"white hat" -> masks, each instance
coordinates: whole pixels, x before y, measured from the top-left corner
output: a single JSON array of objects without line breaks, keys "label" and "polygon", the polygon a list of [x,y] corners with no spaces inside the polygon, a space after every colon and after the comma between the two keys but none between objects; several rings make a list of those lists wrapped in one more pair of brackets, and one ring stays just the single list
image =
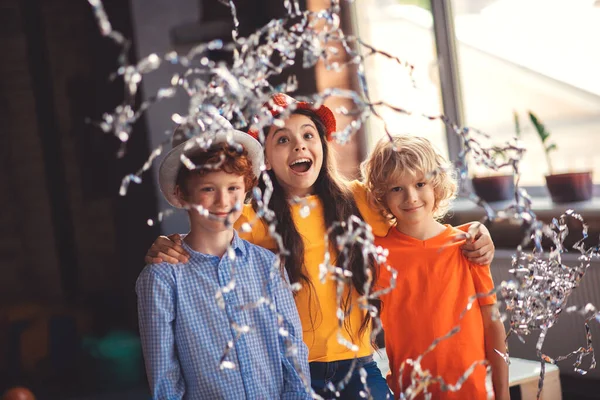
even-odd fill
[{"label": "white hat", "polygon": [[[173,134],[172,143],[172,149],[165,157],[159,167],[159,182],[160,188],[167,201],[173,206],[179,208],[184,208],[175,193],[176,180],[179,169],[183,164],[181,160],[182,153],[187,157],[220,143],[241,144],[247,152],[252,165],[253,173],[258,178],[260,174],[260,168],[263,163],[263,149],[259,142],[248,134],[238,130],[235,130],[229,121],[220,115],[211,116],[214,120],[212,127],[217,127],[216,132],[212,135],[206,137],[194,136],[188,140],[184,130],[177,128]],[[201,143],[207,145],[202,147]]]}]

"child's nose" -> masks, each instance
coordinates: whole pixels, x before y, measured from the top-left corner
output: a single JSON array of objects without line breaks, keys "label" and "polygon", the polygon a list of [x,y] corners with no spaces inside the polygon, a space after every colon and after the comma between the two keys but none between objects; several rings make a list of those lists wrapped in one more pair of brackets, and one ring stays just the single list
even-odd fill
[{"label": "child's nose", "polygon": [[299,141],[296,143],[295,150],[296,152],[303,151],[301,150],[306,150],[306,144],[303,142]]},{"label": "child's nose", "polygon": [[407,190],[406,191],[406,199],[404,199],[408,202],[415,202],[417,199],[417,195],[416,190],[415,190],[411,188]]},{"label": "child's nose", "polygon": [[225,199],[226,191],[222,190],[218,190],[217,193],[215,200],[216,204],[221,205],[219,204],[223,204],[223,200]]}]

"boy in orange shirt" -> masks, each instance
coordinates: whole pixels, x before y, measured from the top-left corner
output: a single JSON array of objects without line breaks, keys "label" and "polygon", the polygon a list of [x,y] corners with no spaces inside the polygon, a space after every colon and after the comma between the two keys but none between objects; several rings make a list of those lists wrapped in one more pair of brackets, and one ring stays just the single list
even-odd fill
[{"label": "boy in orange shirt", "polygon": [[[388,383],[397,399],[403,393],[412,399],[407,390],[411,385],[412,366],[404,362],[426,353],[420,361],[423,372],[428,370],[434,382],[428,386],[416,384],[411,392],[432,393],[432,399],[486,399],[486,367],[482,361],[486,360],[491,364],[493,388],[496,399],[509,399],[508,367],[500,353],[506,353],[504,326],[498,318],[495,295],[480,297],[474,301],[470,310],[460,317],[468,304],[469,298],[477,293],[489,293],[494,287],[489,266],[479,266],[471,263],[462,255],[460,247],[465,240],[455,240],[462,231],[438,222],[448,209],[449,203],[456,195],[456,182],[443,157],[436,153],[430,142],[425,137],[399,136],[392,139],[383,138],[361,167],[372,202],[386,218],[395,224],[384,238],[376,238],[376,244],[389,250],[388,262],[397,272],[396,287],[381,297],[383,304],[381,318],[385,332],[385,343],[390,365]],[[474,363],[474,370],[458,391],[442,390],[440,376],[447,385],[454,385]],[[392,274],[382,267],[378,283],[381,288],[389,287]],[[456,334],[439,342],[433,350],[426,352],[434,340],[448,334],[457,324],[461,328]]]}]

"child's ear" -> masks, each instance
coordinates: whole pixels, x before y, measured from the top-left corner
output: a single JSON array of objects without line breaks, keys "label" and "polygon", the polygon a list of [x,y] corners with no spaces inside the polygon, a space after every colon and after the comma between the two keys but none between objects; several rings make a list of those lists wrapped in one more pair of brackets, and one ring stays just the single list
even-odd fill
[{"label": "child's ear", "polygon": [[174,193],[178,200],[182,206],[186,204],[186,197],[181,188],[179,185],[176,185],[174,191]]},{"label": "child's ear", "polygon": [[268,159],[265,158],[265,164],[266,170],[272,170],[272,168],[268,160]]}]

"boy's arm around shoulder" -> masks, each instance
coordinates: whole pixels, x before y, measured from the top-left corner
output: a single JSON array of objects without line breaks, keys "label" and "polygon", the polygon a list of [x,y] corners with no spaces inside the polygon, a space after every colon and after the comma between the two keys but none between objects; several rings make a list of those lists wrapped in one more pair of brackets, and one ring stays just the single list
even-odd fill
[{"label": "boy's arm around shoulder", "polygon": [[485,347],[486,358],[490,364],[492,371],[492,381],[496,400],[506,400],[510,399],[509,387],[508,366],[504,358],[498,352],[505,354],[506,350],[505,342],[506,336],[505,328],[500,318],[499,312],[496,304],[490,304],[481,307],[482,319],[483,319]]},{"label": "boy's arm around shoulder", "polygon": [[138,320],[146,371],[151,393],[153,399],[163,398],[176,399],[183,398],[185,391],[185,385],[175,348],[175,341],[173,325],[175,318],[175,289],[173,277],[167,272],[169,268],[164,264],[148,265],[138,277],[136,284],[136,291],[138,299]]},{"label": "boy's arm around shoulder", "polygon": [[279,328],[279,334],[280,354],[284,379],[284,387],[281,399],[312,399],[310,392],[310,373],[308,363],[308,349],[302,338],[302,326],[289,283],[287,272],[282,275],[279,271],[279,264],[274,256],[271,261],[277,264],[272,271],[269,291],[282,324],[281,328],[287,330],[287,336],[282,336]]}]

